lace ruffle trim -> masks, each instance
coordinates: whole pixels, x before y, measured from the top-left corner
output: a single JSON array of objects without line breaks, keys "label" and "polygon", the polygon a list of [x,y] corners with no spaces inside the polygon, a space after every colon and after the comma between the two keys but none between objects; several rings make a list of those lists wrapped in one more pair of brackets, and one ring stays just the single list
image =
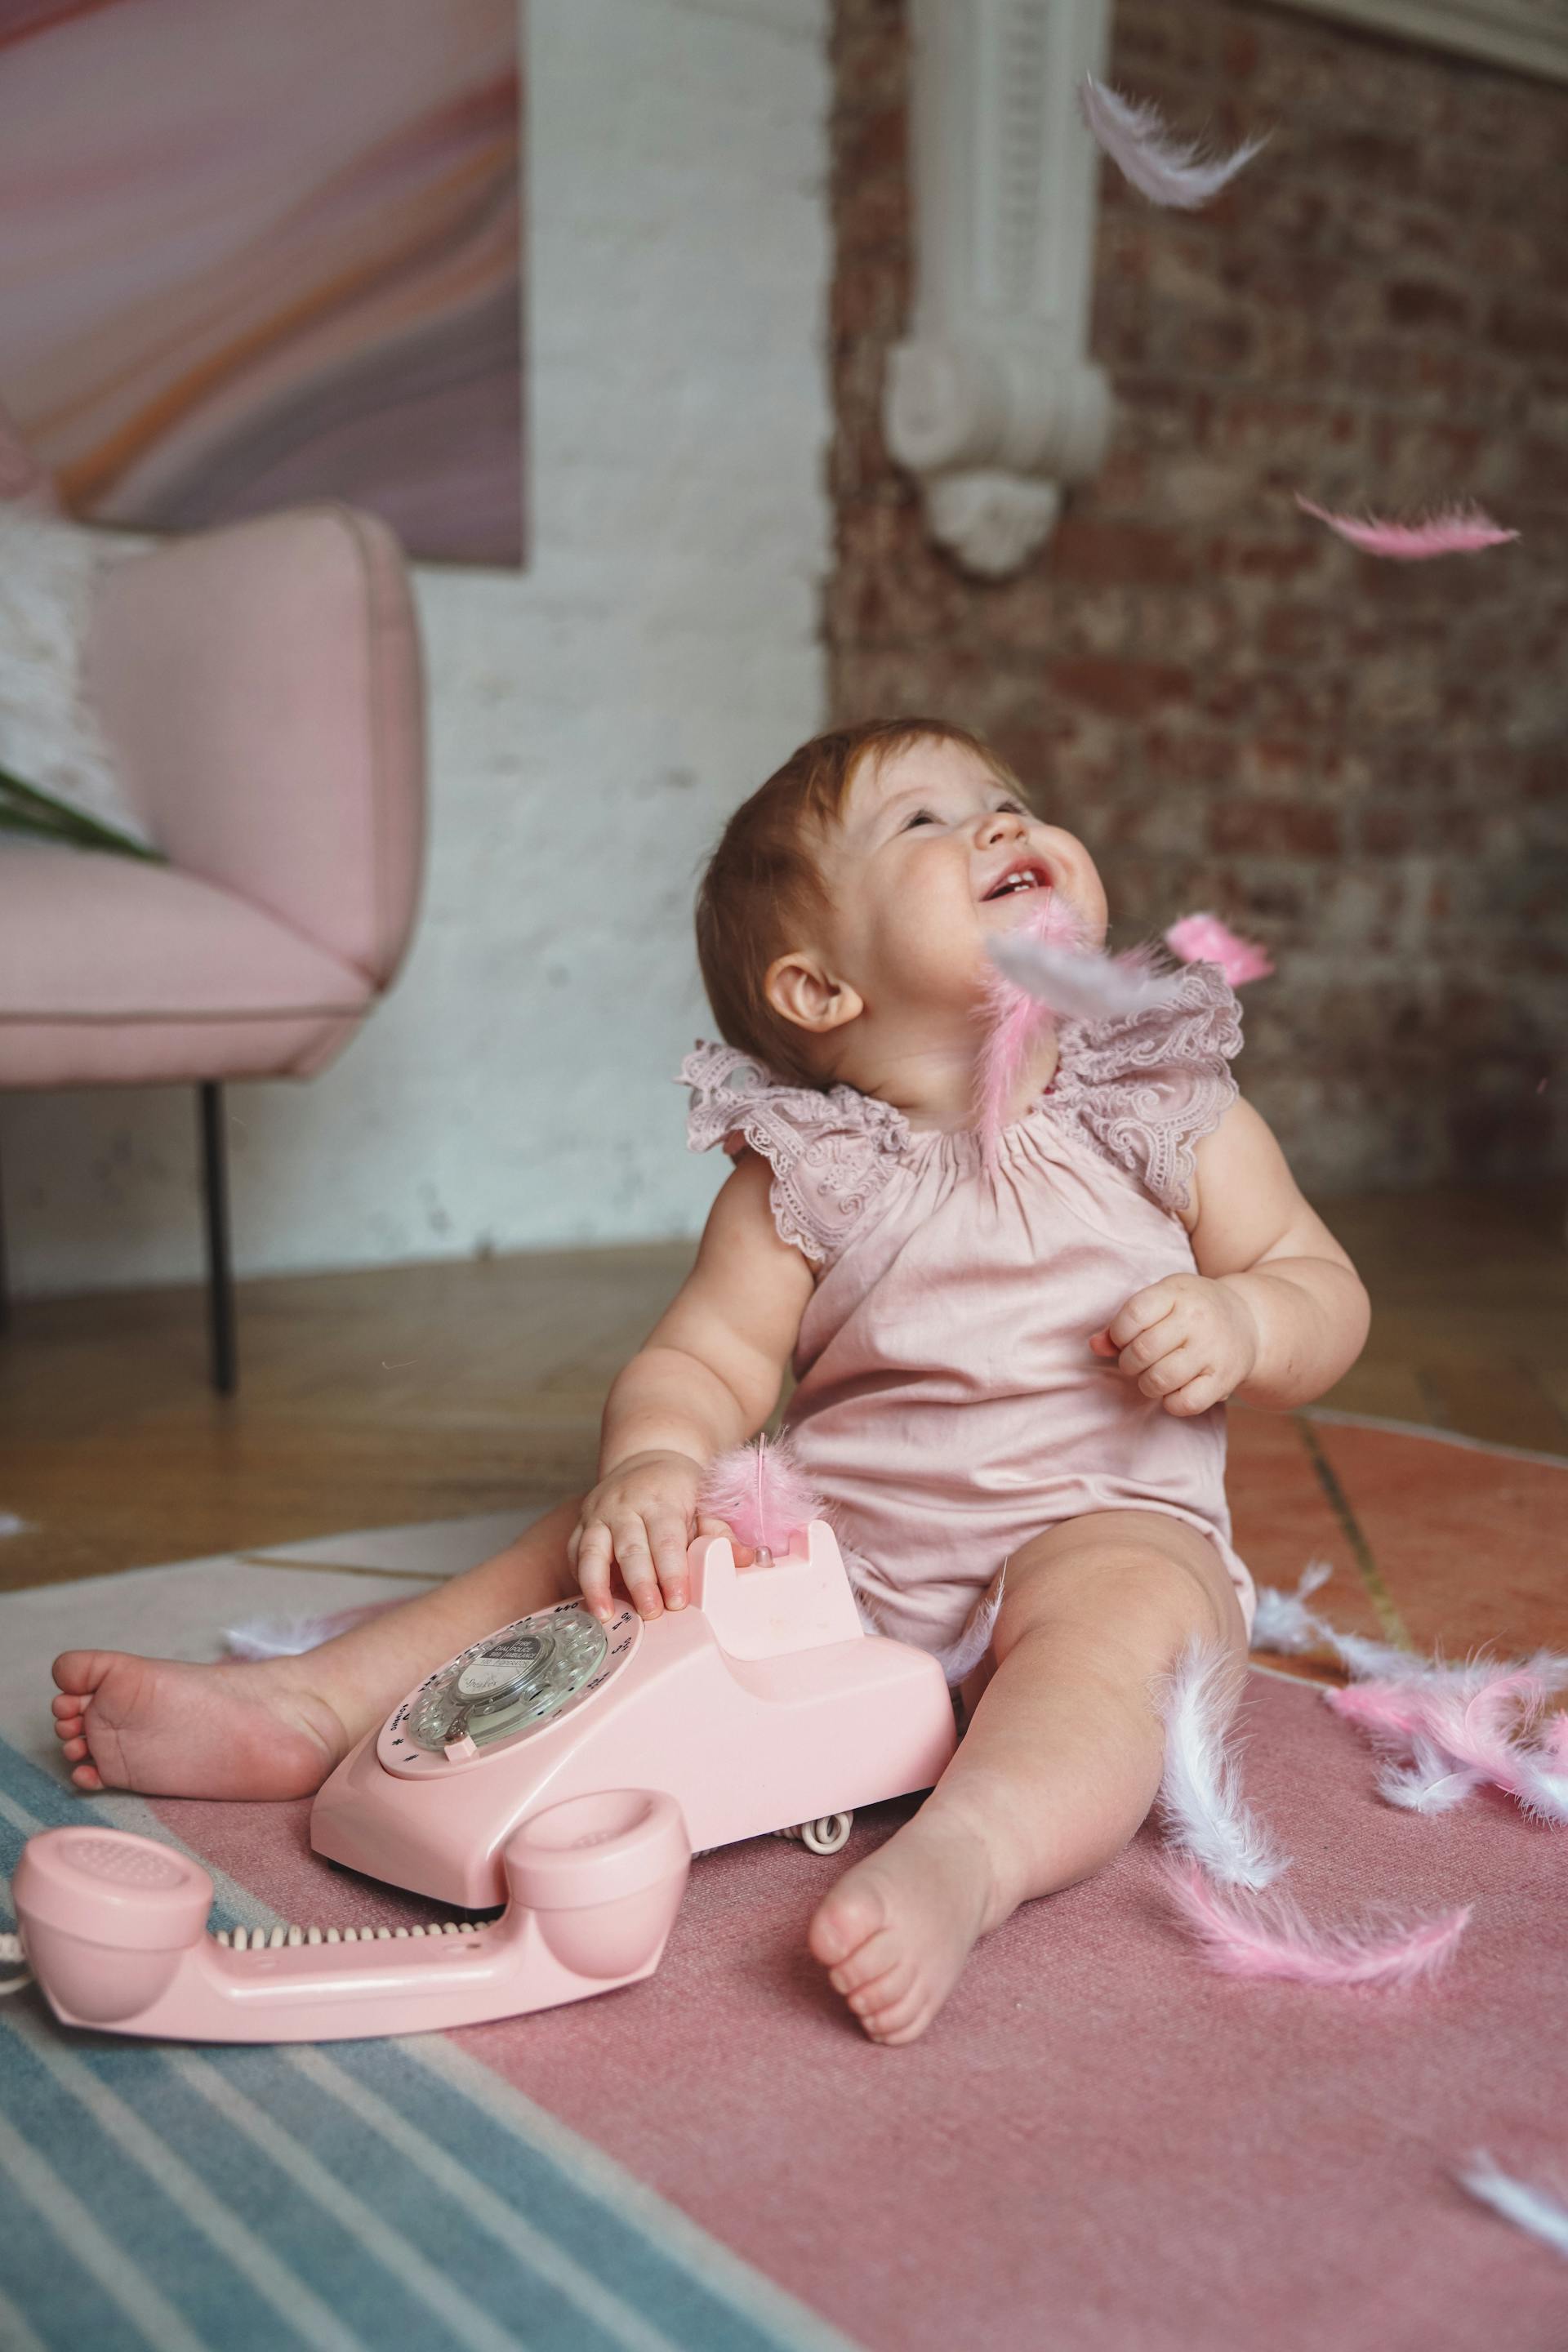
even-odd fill
[{"label": "lace ruffle trim", "polygon": [[1175,1003],[1147,1012],[1064,1031],[1062,1059],[1052,1097],[1073,1111],[1108,1156],[1134,1174],[1160,1204],[1176,1214],[1190,1202],[1197,1145],[1220,1121],[1239,1093],[1228,1066],[1242,1047],[1240,1007],[1217,967],[1200,963],[1187,968]]},{"label": "lace ruffle trim", "polygon": [[679,1081],[692,1089],[688,1121],[688,1146],[700,1152],[720,1143],[733,1150],[746,1144],[767,1159],[773,1171],[771,1199],[776,1229],[783,1239],[821,1265],[844,1243],[867,1204],[885,1184],[908,1141],[908,1122],[895,1108],[843,1085],[825,1091],[788,1086],[737,1048],[701,1043],[682,1063]]}]

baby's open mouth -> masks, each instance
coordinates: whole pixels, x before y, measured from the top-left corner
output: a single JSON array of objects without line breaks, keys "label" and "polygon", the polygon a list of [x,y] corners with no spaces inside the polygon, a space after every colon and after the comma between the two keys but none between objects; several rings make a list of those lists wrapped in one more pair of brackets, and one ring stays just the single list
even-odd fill
[{"label": "baby's open mouth", "polygon": [[1049,870],[1038,860],[1026,859],[1014,862],[983,895],[983,903],[1035,891],[1048,891],[1052,886]]}]

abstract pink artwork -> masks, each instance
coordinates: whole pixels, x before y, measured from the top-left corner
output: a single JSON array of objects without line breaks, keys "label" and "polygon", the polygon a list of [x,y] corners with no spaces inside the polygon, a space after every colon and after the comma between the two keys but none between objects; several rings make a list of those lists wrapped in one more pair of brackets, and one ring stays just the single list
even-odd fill
[{"label": "abstract pink artwork", "polygon": [[518,0],[0,0],[0,396],[77,516],[132,529],[180,531],[320,497],[339,497],[383,515],[416,558],[516,567],[523,560]]}]

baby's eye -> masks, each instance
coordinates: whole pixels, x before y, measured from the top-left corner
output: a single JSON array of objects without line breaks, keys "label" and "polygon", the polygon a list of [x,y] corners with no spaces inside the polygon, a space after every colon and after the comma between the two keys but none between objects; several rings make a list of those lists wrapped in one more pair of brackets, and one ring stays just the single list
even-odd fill
[{"label": "baby's eye", "polygon": [[933,824],[940,822],[931,811],[921,810],[912,814],[901,830],[909,830],[919,824]]}]

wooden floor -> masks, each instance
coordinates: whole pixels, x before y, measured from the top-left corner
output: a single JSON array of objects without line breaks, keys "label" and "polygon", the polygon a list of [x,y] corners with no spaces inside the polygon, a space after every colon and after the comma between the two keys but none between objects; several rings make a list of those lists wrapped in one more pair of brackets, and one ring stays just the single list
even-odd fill
[{"label": "wooden floor", "polygon": [[[486,1511],[558,1496],[592,1477],[599,1409],[609,1380],[652,1324],[690,1260],[687,1244],[552,1254],[248,1283],[240,1289],[241,1393],[221,1402],[206,1389],[203,1295],[186,1288],[17,1304],[0,1344],[0,1508],[28,1524],[0,1542],[0,1589],[307,1538],[325,1533]],[[1361,1267],[1374,1299],[1373,1331],[1366,1354],[1328,1402],[1358,1412],[1446,1427],[1500,1444],[1568,1455],[1568,1267],[1559,1188],[1345,1198],[1324,1211]]]}]

